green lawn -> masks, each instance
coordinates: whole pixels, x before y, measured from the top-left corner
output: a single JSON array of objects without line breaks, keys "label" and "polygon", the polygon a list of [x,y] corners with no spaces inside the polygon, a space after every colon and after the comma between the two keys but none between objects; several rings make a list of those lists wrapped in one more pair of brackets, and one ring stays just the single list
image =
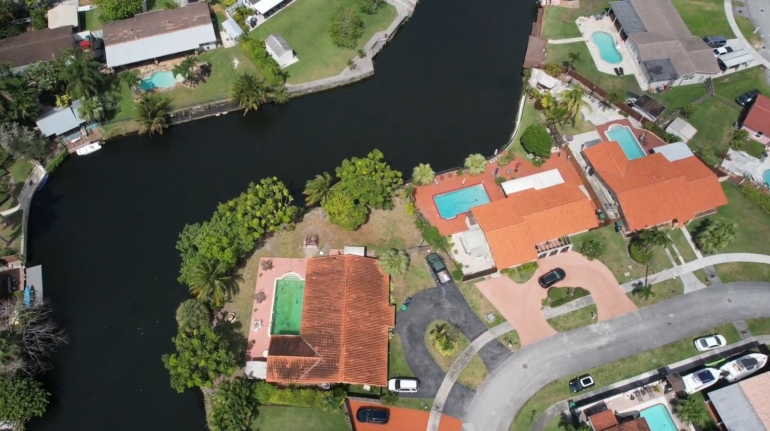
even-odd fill
[{"label": "green lawn", "polygon": [[503,345],[507,347],[511,350],[514,351],[518,350],[521,346],[520,338],[516,330],[513,330],[497,338]]},{"label": "green lawn", "polygon": [[27,179],[34,168],[34,165],[31,163],[21,159],[17,159],[8,169],[8,170],[12,177],[14,182],[18,186],[23,185],[24,181]]},{"label": "green lawn", "polygon": [[673,229],[669,231],[669,236],[679,251],[685,262],[689,262],[695,260],[697,257],[695,253],[689,243],[680,229]]},{"label": "green lawn", "polygon": [[582,116],[583,115],[579,114],[570,121],[569,121],[563,125],[557,126],[557,128],[562,135],[575,135],[591,131],[595,129],[594,125],[589,121],[583,120]]},{"label": "green lawn", "polygon": [[[440,320],[436,320],[430,324],[425,333],[424,340],[430,354],[443,371],[447,372],[465,349],[469,346],[470,342],[461,332],[448,322]],[[458,340],[457,345],[454,351],[451,355],[447,356],[442,355],[434,346],[430,332],[439,324],[446,324],[455,331]],[[477,353],[467,365],[456,381],[470,388],[475,389],[483,383],[487,375],[487,370]]]},{"label": "green lawn", "polygon": [[527,153],[523,148],[521,144],[520,139],[523,133],[529,126],[544,123],[544,120],[539,111],[536,110],[534,103],[525,102],[519,128],[516,136],[510,144],[508,148],[517,157],[526,158]]},{"label": "green lawn", "polygon": [[315,431],[350,431],[350,424],[342,413],[328,413],[318,409],[282,406],[259,406],[257,417],[251,421],[250,430],[255,431],[283,431],[297,428],[298,420],[301,420],[303,430],[304,429]]},{"label": "green lawn", "polygon": [[711,35],[723,35],[729,39],[735,36],[730,27],[724,11],[724,2],[721,0],[671,0],[692,34],[696,36],[703,37]]},{"label": "green lawn", "polygon": [[[705,84],[694,84],[683,86],[673,87],[663,92],[652,95],[653,99],[654,98],[666,107],[666,112],[672,112],[694,101],[707,93],[707,88]],[[696,105],[697,110],[700,105]]]},{"label": "green lawn", "polygon": [[546,62],[551,62],[563,65],[569,61],[568,53],[572,52],[578,53],[579,57],[573,66],[576,71],[600,87],[609,92],[615,91],[622,95],[627,91],[632,91],[639,94],[641,91],[633,75],[628,75],[620,77],[598,71],[585,43],[583,42],[578,42],[567,44],[549,44],[547,48],[547,53]]},{"label": "green lawn", "polygon": [[591,305],[547,320],[548,324],[552,326],[557,332],[565,332],[585,326],[596,322],[596,320],[591,317],[598,311],[596,305]]},{"label": "green lawn", "polygon": [[757,318],[745,320],[750,331],[753,336],[762,335],[766,335],[770,334],[770,318]]},{"label": "green lawn", "polygon": [[761,35],[761,31],[754,33],[756,27],[749,18],[735,14],[734,13],[734,17],[739,28],[742,34],[749,42],[754,48],[760,48],[762,43],[760,33]]},{"label": "green lawn", "polygon": [[217,11],[215,14],[216,19],[215,26],[218,30],[221,30],[222,23],[227,20],[226,16],[223,12]]},{"label": "green lawn", "polygon": [[763,145],[753,140],[747,139],[743,146],[743,151],[757,158],[759,158],[764,154],[766,147]]},{"label": "green lawn", "polygon": [[578,17],[597,14],[602,12],[610,6],[608,0],[580,0],[580,8],[571,8],[552,6],[545,7],[545,12],[542,31],[542,37],[549,39],[563,39],[576,37],[580,37],[581,35],[575,22]]},{"label": "green lawn", "polygon": [[633,293],[626,294],[636,306],[640,308],[681,295],[684,293],[684,286],[681,279],[672,279],[652,285],[652,295],[647,298],[643,298]]},{"label": "green lawn", "polygon": [[531,398],[525,404],[520,410],[511,427],[511,431],[529,431],[536,420],[547,408],[556,403],[574,396],[570,391],[567,384],[570,379],[580,374],[588,373],[592,375],[596,383],[596,388],[600,388],[693,356],[699,353],[693,346],[692,339],[698,336],[714,333],[720,333],[727,339],[728,343],[734,343],[741,339],[733,324],[727,324],[708,331],[703,332],[656,349],[625,358],[618,361],[577,373],[557,380],[545,386]]},{"label": "green lawn", "polygon": [[544,431],[565,431],[563,430],[565,429],[560,426],[561,420],[561,418],[562,417],[558,416],[552,420],[545,428]]},{"label": "green lawn", "polygon": [[103,28],[103,24],[100,18],[101,10],[98,8],[87,11],[78,13],[79,23],[79,27],[82,29],[92,31],[99,30]]},{"label": "green lawn", "polygon": [[[595,240],[604,243],[606,247],[604,254],[599,260],[609,268],[621,284],[633,280],[644,277],[646,273],[646,267],[631,260],[628,254],[628,240],[623,238],[622,234],[614,231],[614,226],[607,226],[602,228],[593,230],[582,234],[571,237],[574,244],[574,250],[579,251],[583,243],[591,240]],[[662,248],[656,247],[653,252],[654,256],[649,265],[649,274],[653,274],[672,267],[671,263]]]},{"label": "green lawn", "polygon": [[[737,187],[728,182],[723,182],[722,186],[727,196],[729,204],[719,208],[717,214],[704,218],[708,219],[722,219],[738,223],[737,237],[724,251],[724,253],[744,252],[764,254],[770,255],[770,217],[759,209],[755,204],[745,198],[739,191]],[[765,281],[770,280],[770,265],[741,263],[730,263],[728,264],[717,265],[717,271],[723,282],[740,281]],[[689,224],[688,228],[691,233],[695,232],[705,219],[699,219]]]},{"label": "green lawn", "polygon": [[555,308],[575,300],[589,295],[591,293],[580,287],[552,287],[548,289],[547,298],[543,299],[542,302],[543,307]]},{"label": "green lawn", "polygon": [[400,338],[397,334],[393,333],[389,343],[389,377],[412,377],[414,376],[407,363],[404,355],[403,348]]},{"label": "green lawn", "polygon": [[[480,291],[476,287],[474,283],[457,283],[457,286],[470,307],[481,321],[489,328],[496,326],[506,321],[506,320]],[[494,314],[494,320],[490,323],[486,318],[486,314],[490,312]]]},{"label": "green lawn", "polygon": [[[299,61],[285,69],[289,74],[288,83],[295,84],[337,75],[343,71],[348,61],[356,56],[356,51],[364,46],[374,33],[385,30],[396,17],[395,7],[387,4],[374,15],[361,14],[365,26],[364,33],[355,49],[345,49],[334,46],[328,33],[328,27],[334,7],[328,0],[304,0],[292,4],[250,33],[252,37],[263,40],[271,34],[277,33],[282,35],[295,51]],[[344,7],[357,7],[359,0],[341,0],[336,2]]]},{"label": "green lawn", "polygon": [[[432,407],[433,403],[433,399],[419,398],[399,398],[396,404],[397,407],[401,407],[415,410],[419,410],[430,411]],[[315,431],[314,429],[309,431]]]}]

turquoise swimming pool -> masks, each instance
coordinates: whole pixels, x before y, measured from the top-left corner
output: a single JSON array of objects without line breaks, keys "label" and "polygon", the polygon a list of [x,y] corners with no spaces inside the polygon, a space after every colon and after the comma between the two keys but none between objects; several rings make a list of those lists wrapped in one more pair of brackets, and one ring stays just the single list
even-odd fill
[{"label": "turquoise swimming pool", "polygon": [[665,406],[661,404],[658,404],[649,408],[641,410],[640,415],[641,417],[645,418],[651,431],[678,431],[669,413]]},{"label": "turquoise swimming pool", "polygon": [[157,72],[153,73],[150,77],[143,79],[140,83],[140,88],[146,91],[158,88],[163,89],[172,87],[179,82],[175,77],[172,72],[166,71],[161,72]]},{"label": "turquoise swimming pool", "polygon": [[770,169],[766,170],[762,173],[762,175],[763,180],[766,184],[770,184]]},{"label": "turquoise swimming pool", "polygon": [[479,185],[463,188],[446,193],[434,196],[433,199],[441,217],[445,219],[453,219],[459,214],[467,212],[474,207],[485,204],[490,202],[489,197],[483,185]]},{"label": "turquoise swimming pool", "polygon": [[619,64],[622,60],[622,56],[616,47],[612,36],[605,32],[598,31],[592,34],[592,39],[599,49],[602,59],[612,64]]},{"label": "turquoise swimming pool", "polygon": [[605,133],[609,141],[617,141],[630,161],[645,156],[645,152],[631,130],[627,126],[611,125]]}]

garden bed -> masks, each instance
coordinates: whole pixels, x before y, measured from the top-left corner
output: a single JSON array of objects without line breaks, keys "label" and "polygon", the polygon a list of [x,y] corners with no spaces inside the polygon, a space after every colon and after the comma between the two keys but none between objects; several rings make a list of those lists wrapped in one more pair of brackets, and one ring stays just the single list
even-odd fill
[{"label": "garden bed", "polygon": [[555,308],[575,300],[589,295],[590,292],[580,287],[552,287],[548,289],[547,296],[542,302],[543,308]]},{"label": "garden bed", "polygon": [[585,326],[589,325],[596,322],[597,309],[596,305],[593,304],[586,307],[558,316],[547,320],[547,322],[552,328],[558,332],[565,332]]},{"label": "garden bed", "polygon": [[[435,361],[441,368],[444,372],[448,372],[451,367],[456,361],[462,353],[470,344],[469,340],[456,328],[448,322],[441,320],[436,320],[431,323],[426,330],[424,338],[426,347]],[[458,377],[457,382],[466,386],[472,389],[478,388],[487,376],[487,370],[481,359],[477,353],[467,365]],[[431,333],[438,325],[445,325],[451,333],[451,337],[456,337],[456,346],[450,355],[442,355],[436,347],[433,341]]]}]

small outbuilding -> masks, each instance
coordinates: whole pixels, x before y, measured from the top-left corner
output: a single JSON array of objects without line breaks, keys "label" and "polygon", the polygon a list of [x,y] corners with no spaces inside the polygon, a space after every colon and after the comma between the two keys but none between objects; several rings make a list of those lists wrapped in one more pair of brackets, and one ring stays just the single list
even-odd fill
[{"label": "small outbuilding", "polygon": [[284,68],[299,61],[292,48],[282,36],[278,34],[272,34],[265,39],[266,51],[274,58],[281,68]]},{"label": "small outbuilding", "polygon": [[681,118],[677,118],[671,123],[670,123],[666,129],[666,132],[674,135],[680,138],[682,142],[686,143],[693,138],[697,131],[692,125]]},{"label": "small outbuilding", "polygon": [[222,23],[222,27],[224,31],[230,39],[235,43],[244,33],[240,26],[236,22],[234,19],[228,19]]},{"label": "small outbuilding", "polygon": [[78,4],[59,4],[59,5],[51,9],[47,12],[48,28],[51,29],[68,26],[75,27],[79,27],[78,12]]},{"label": "small outbuilding", "polygon": [[80,104],[80,100],[74,100],[70,106],[62,108],[54,108],[43,114],[36,122],[37,125],[43,135],[49,137],[55,135],[59,136],[80,127],[86,121],[79,117],[78,111]]}]

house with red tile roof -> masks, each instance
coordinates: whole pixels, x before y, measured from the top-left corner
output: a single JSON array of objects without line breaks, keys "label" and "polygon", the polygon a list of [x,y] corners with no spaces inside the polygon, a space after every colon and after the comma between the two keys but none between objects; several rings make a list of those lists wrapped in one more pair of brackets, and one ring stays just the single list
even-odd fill
[{"label": "house with red tile roof", "polygon": [[377,259],[351,255],[338,255],[307,259],[305,274],[300,327],[298,335],[271,335],[267,357],[266,381],[281,384],[309,384],[332,383],[365,384],[376,386],[386,386],[388,377],[388,350],[389,332],[395,324],[395,311],[390,302],[389,277],[381,271]]},{"label": "house with red tile roof", "polygon": [[600,181],[609,191],[619,205],[626,232],[635,232],[649,227],[666,225],[674,227],[688,222],[698,217],[714,213],[718,207],[728,203],[717,176],[690,151],[686,144],[678,143],[655,148],[653,154],[630,160],[616,141],[597,144],[583,150],[583,155]]},{"label": "house with red tile roof", "polygon": [[760,94],[752,106],[749,110],[741,128],[748,132],[750,138],[764,145],[770,144],[770,98]]}]

